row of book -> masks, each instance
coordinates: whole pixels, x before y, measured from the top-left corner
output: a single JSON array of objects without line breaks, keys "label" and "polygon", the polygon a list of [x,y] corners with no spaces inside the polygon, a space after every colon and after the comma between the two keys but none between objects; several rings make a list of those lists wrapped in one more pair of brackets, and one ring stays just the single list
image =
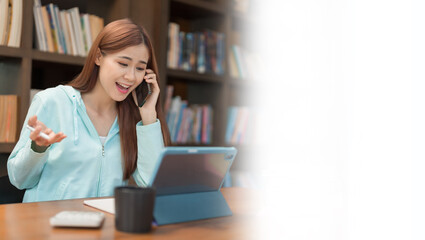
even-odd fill
[{"label": "row of book", "polygon": [[173,86],[167,86],[167,97],[165,105],[166,120],[170,133],[170,138],[173,143],[184,144],[212,144],[213,116],[213,108],[209,105],[199,105],[197,104],[189,105],[187,100],[182,100],[180,96],[176,96],[172,98]]},{"label": "row of book", "polygon": [[16,142],[17,128],[18,95],[0,95],[0,133],[0,142],[5,143],[12,143]]},{"label": "row of book", "polygon": [[196,71],[199,73],[211,73],[220,75],[224,73],[225,69],[225,63],[224,63],[226,46],[225,41],[225,35],[226,34],[210,30],[206,30],[201,32],[186,32],[180,31],[180,27],[179,24],[171,22],[168,26],[168,38],[167,61],[167,66],[172,69],[179,69],[187,71]]},{"label": "row of book", "polygon": [[238,144],[242,144],[246,142],[246,134],[250,117],[250,111],[248,107],[240,107],[232,106],[228,108],[228,118],[226,127],[225,140],[226,144],[236,145]]},{"label": "row of book", "polygon": [[22,30],[23,0],[0,0],[0,45],[3,45],[11,47],[20,47]]},{"label": "row of book", "polygon": [[260,62],[257,55],[244,49],[237,45],[232,45],[229,52],[229,70],[230,76],[234,78],[247,79],[251,76],[255,76],[255,74],[261,66]]},{"label": "row of book", "polygon": [[58,6],[51,3],[41,7],[40,0],[34,0],[34,8],[33,8],[36,31],[36,43],[37,49],[44,51],[53,52],[77,56],[87,56],[93,42],[104,26],[104,19],[94,15],[85,13],[80,14],[78,6],[67,10],[59,10]]}]

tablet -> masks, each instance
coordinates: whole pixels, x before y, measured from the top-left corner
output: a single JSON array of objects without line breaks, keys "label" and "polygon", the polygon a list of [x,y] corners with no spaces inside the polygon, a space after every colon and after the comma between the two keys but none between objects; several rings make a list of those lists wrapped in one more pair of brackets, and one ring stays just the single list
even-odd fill
[{"label": "tablet", "polygon": [[149,185],[155,187],[157,195],[164,195],[216,191],[220,189],[224,181],[225,176],[231,166],[236,155],[237,151],[234,147],[165,147],[161,153],[158,161],[153,173],[153,177]]}]

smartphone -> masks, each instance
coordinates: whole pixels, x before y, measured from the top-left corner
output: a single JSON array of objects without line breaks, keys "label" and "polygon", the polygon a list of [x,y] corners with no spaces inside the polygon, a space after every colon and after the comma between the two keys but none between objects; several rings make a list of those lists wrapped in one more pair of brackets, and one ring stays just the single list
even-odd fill
[{"label": "smartphone", "polygon": [[144,79],[140,85],[136,88],[136,93],[137,97],[138,105],[139,108],[143,106],[149,96],[152,93],[150,84],[148,84]]}]

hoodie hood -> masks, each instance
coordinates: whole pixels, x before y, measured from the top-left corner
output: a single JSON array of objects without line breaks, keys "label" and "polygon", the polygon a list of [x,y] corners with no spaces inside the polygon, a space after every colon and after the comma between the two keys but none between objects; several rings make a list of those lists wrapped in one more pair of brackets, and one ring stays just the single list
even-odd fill
[{"label": "hoodie hood", "polygon": [[82,101],[81,94],[79,91],[70,86],[59,85],[58,88],[64,91],[68,97],[72,102],[73,106],[73,116],[74,136],[74,144],[77,145],[79,140],[79,136],[78,121],[77,117],[78,117],[77,109],[79,108],[83,108],[85,113],[85,107]]}]

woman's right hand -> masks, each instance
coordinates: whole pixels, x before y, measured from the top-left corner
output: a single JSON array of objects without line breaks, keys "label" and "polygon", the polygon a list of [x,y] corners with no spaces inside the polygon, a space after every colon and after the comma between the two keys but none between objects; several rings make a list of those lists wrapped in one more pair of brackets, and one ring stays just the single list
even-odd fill
[{"label": "woman's right hand", "polygon": [[[35,130],[30,133],[30,139],[34,142],[39,146],[44,146],[46,147],[54,143],[62,141],[66,136],[64,133],[60,132],[56,134],[50,129],[45,126],[42,122],[37,120],[37,116],[35,115],[31,117],[30,117],[28,121],[28,125],[34,128]],[[48,135],[50,137],[49,141],[38,135],[41,131]]]}]

